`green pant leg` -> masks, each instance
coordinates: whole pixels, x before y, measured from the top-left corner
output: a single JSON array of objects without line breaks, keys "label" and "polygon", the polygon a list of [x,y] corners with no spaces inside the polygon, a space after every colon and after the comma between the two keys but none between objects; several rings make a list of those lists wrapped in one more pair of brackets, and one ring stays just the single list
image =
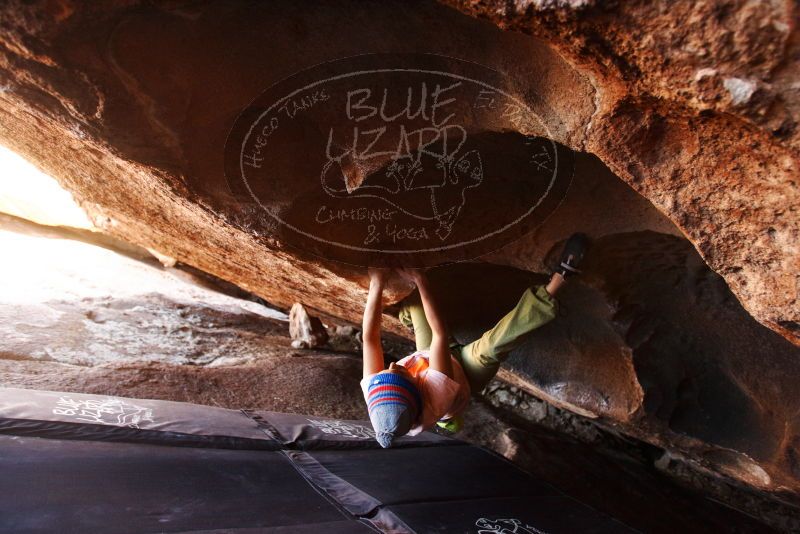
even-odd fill
[{"label": "green pant leg", "polygon": [[432,339],[432,331],[425,315],[418,292],[413,292],[404,302],[398,316],[399,320],[403,325],[413,327],[415,337],[415,341],[417,350],[424,350],[430,347]]},{"label": "green pant leg", "polygon": [[525,335],[550,321],[557,315],[557,301],[549,295],[543,286],[539,286],[534,289],[530,288],[525,291],[513,310],[507,314],[491,329],[487,331],[478,339],[462,347],[459,360],[468,378],[473,393],[480,392],[496,374],[502,362],[508,357],[509,353],[523,341]]}]

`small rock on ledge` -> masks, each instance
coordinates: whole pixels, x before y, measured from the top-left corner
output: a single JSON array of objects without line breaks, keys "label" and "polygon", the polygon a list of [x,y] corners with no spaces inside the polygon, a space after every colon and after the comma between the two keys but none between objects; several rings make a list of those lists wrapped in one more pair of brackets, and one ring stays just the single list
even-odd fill
[{"label": "small rock on ledge", "polygon": [[315,348],[323,346],[327,343],[329,337],[327,331],[319,318],[310,316],[305,308],[301,303],[298,302],[293,304],[290,312],[289,321],[290,336],[292,340],[291,345],[294,348]]}]

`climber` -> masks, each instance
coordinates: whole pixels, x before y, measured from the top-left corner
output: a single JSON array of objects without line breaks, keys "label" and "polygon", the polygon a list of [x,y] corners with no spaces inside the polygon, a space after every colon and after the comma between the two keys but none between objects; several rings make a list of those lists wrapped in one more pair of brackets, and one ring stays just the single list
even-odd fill
[{"label": "climber", "polygon": [[467,406],[471,392],[479,393],[495,375],[501,364],[527,334],[553,319],[557,310],[557,302],[554,297],[567,278],[580,272],[577,268],[588,247],[588,238],[583,234],[573,234],[565,244],[559,264],[547,284],[527,288],[513,310],[478,339],[462,346],[450,340],[445,322],[423,271],[408,269],[396,270],[400,276],[416,284],[419,295],[404,304],[399,317],[403,324],[414,328],[417,351],[385,368],[381,343],[382,292],[389,273],[386,269],[370,269],[370,287],[363,319],[363,377],[360,383],[377,440],[385,448],[390,447],[394,439],[406,434],[415,435],[436,425],[453,432],[461,427],[461,414]]}]

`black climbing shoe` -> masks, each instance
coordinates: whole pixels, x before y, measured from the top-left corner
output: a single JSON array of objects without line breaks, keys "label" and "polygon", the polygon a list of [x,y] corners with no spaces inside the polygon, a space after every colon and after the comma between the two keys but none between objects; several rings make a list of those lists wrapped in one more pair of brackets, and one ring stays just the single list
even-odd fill
[{"label": "black climbing shoe", "polygon": [[565,244],[557,267],[555,271],[559,273],[565,278],[582,273],[577,267],[578,267],[590,245],[589,237],[582,233],[575,233],[569,238]]}]

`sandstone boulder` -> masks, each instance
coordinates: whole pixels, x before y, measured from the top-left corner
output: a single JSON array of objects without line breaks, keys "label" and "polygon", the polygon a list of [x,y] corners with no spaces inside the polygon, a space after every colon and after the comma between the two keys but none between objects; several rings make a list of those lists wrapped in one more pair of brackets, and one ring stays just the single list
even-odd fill
[{"label": "sandstone boulder", "polygon": [[[545,138],[574,153],[575,178],[561,205],[541,227],[485,257],[472,276],[471,292],[498,285],[489,297],[474,296],[462,334],[468,337],[486,327],[518,289],[514,283],[545,271],[546,258],[571,231],[584,228],[599,244],[588,275],[563,296],[571,318],[553,324],[513,359],[504,377],[557,404],[656,442],[673,444],[746,480],[779,491],[797,491],[797,395],[790,378],[797,375],[800,314],[797,275],[800,271],[797,118],[797,4],[786,1],[759,5],[743,1],[602,3],[588,2],[450,2],[463,12],[434,2],[256,3],[243,1],[150,3],[113,1],[94,6],[71,1],[31,2],[12,0],[0,6],[0,140],[59,180],[103,231],[236,284],[287,310],[297,300],[322,314],[358,323],[367,287],[363,268],[314,256],[286,243],[257,205],[228,186],[224,166],[224,143],[240,112],[269,86],[311,65],[359,54],[383,52],[430,53],[486,65],[512,79],[514,97],[541,104]],[[411,288],[398,283],[389,287],[387,303],[398,302]],[[386,314],[386,329],[407,335],[393,316]],[[301,165],[305,156],[302,145],[286,155]],[[497,265],[523,270],[506,277]],[[445,293],[458,298],[454,285]]]},{"label": "sandstone boulder", "polygon": [[[640,47],[648,54],[631,52],[628,65],[619,59],[642,39],[624,39],[594,20],[596,9],[573,12],[565,9],[545,12],[493,10],[480,3],[498,24],[539,32],[556,46],[471,20],[442,5],[392,3],[298,6],[289,2],[255,6],[244,2],[150,6],[111,2],[92,10],[71,2],[57,4],[10,2],[3,6],[4,51],[0,64],[5,80],[2,95],[2,137],[11,147],[36,162],[73,191],[96,224],[110,232],[242,285],[285,307],[302,296],[293,288],[304,287],[317,299],[310,306],[354,320],[361,300],[360,273],[349,267],[325,264],[269,237],[268,226],[253,205],[232,196],[223,176],[221,149],[237,114],[268,85],[306,66],[358,53],[391,50],[451,55],[502,70],[517,83],[518,96],[535,95],[552,110],[547,127],[553,140],[594,153],[614,172],[674,221],[755,318],[793,340],[797,321],[797,155],[791,144],[736,115],[720,113],[714,105],[700,113],[683,98],[670,98],[675,69],[655,67],[657,54],[675,44],[660,41]],[[665,3],[656,5],[660,16],[653,20],[643,3],[631,8],[602,10],[603,20],[619,25],[648,20],[650,35],[660,35],[680,19]],[[719,53],[733,66],[735,53],[749,46],[743,6],[718,9],[738,22],[728,34],[735,44]],[[790,11],[763,14],[783,41],[787,64],[793,50],[784,27],[793,25]],[[747,53],[747,64],[765,76],[774,60],[767,49]],[[714,34],[702,35],[703,9],[693,15],[692,41],[716,42]],[[592,42],[605,39],[614,53]],[[479,8],[463,4],[464,11],[477,12]]]},{"label": "sandstone boulder", "polygon": [[790,0],[767,3],[726,0],[673,2],[640,0],[624,3],[539,1],[512,2],[445,0],[450,5],[509,30],[520,31],[542,39],[555,48],[570,65],[590,80],[595,89],[595,113],[587,124],[582,148],[596,154],[613,172],[651,202],[680,228],[712,269],[719,273],[752,316],[797,344],[799,333],[798,277],[800,269],[799,199],[800,96],[796,82],[800,73],[800,32],[796,31],[800,7]]}]

